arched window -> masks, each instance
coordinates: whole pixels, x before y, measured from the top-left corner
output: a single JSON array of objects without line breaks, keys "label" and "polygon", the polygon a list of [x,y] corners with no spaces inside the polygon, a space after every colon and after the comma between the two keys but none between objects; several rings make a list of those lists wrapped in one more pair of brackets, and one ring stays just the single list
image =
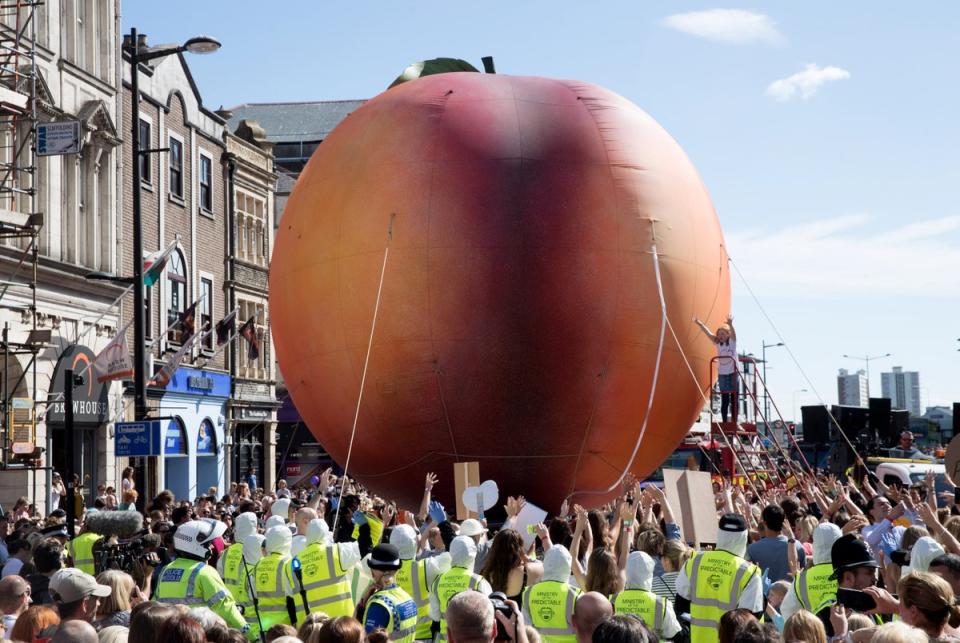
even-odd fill
[{"label": "arched window", "polygon": [[178,324],[174,325],[182,312],[186,309],[187,291],[187,284],[185,264],[182,255],[179,250],[175,250],[170,256],[169,264],[167,268],[168,292],[168,305],[167,326],[171,327],[168,333],[168,341],[179,344],[181,340],[182,330]]}]

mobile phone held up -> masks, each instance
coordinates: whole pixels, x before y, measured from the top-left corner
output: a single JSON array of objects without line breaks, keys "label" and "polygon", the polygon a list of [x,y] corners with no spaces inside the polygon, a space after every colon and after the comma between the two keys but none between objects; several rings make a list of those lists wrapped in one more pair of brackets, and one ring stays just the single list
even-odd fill
[{"label": "mobile phone held up", "polygon": [[860,590],[837,588],[837,602],[845,607],[849,608],[856,612],[867,612],[876,608],[877,605],[873,597],[869,594]]}]

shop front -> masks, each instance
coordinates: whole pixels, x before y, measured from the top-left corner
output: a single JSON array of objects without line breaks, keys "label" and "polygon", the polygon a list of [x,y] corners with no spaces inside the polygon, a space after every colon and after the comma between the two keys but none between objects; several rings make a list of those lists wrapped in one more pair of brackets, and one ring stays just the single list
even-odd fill
[{"label": "shop front", "polygon": [[230,378],[227,374],[190,368],[179,368],[161,393],[156,415],[165,420],[165,432],[161,447],[161,465],[157,471],[157,482],[160,489],[170,489],[178,499],[194,499],[201,495],[207,495],[212,488],[218,497],[224,494],[225,480],[224,429],[226,404],[230,394]]},{"label": "shop front", "polygon": [[[54,470],[64,475],[67,468],[67,458],[72,455],[74,472],[80,476],[84,506],[91,507],[95,498],[96,487],[102,481],[108,484],[106,468],[114,466],[107,443],[107,424],[111,422],[109,399],[109,384],[99,384],[92,369],[87,369],[96,356],[87,346],[73,344],[63,350],[55,366],[48,396],[48,408],[46,416],[47,429],[52,433],[52,452],[49,457]],[[73,387],[74,450],[70,454],[66,448],[65,403],[65,371],[72,368],[75,375],[82,374],[82,383]]]}]

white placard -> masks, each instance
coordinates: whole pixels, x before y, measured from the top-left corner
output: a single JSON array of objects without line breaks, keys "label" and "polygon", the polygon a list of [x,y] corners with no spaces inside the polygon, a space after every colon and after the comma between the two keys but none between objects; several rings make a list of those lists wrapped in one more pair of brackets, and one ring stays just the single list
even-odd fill
[{"label": "white placard", "polygon": [[499,495],[498,487],[495,481],[491,480],[487,480],[478,486],[466,488],[462,495],[462,502],[469,510],[479,514],[492,507],[497,503]]},{"label": "white placard", "polygon": [[525,551],[529,550],[536,538],[536,533],[530,533],[529,527],[534,526],[544,521],[547,516],[547,512],[528,501],[524,505],[518,514],[516,520],[516,528],[523,540]]}]

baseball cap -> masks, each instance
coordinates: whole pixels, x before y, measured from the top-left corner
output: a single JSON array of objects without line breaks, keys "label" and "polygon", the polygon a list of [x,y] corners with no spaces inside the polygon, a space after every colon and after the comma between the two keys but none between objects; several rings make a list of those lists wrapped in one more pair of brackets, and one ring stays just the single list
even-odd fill
[{"label": "baseball cap", "polygon": [[110,596],[112,590],[110,586],[98,584],[92,576],[76,568],[70,567],[58,571],[50,578],[49,589],[51,596],[56,603],[70,603],[78,601],[92,595],[100,597]]},{"label": "baseball cap", "polygon": [[475,536],[480,535],[486,532],[486,530],[482,523],[478,520],[470,518],[463,521],[460,526],[459,535],[466,536]]},{"label": "baseball cap", "polygon": [[722,516],[719,521],[719,530],[730,532],[742,532],[747,530],[747,524],[744,518],[738,514],[729,513]]}]

